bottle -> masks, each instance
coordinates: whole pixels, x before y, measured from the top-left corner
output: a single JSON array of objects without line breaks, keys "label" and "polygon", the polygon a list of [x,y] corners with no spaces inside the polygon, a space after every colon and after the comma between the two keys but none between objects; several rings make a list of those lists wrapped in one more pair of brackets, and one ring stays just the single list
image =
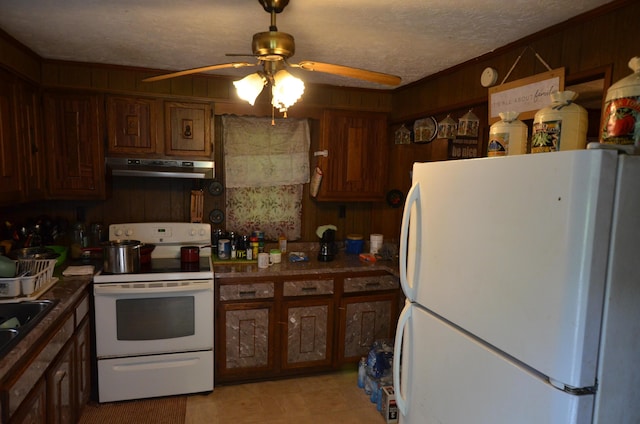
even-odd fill
[{"label": "bottle", "polygon": [[252,250],[252,258],[257,259],[259,251],[259,244],[258,237],[254,236],[253,235],[250,239],[250,246]]},{"label": "bottle", "polygon": [[358,368],[358,378],[357,383],[358,387],[362,389],[364,388],[364,384],[366,373],[366,358],[362,357],[359,363]]},{"label": "bottle", "polygon": [[280,235],[279,238],[279,249],[284,255],[287,251],[287,240],[285,235]]},{"label": "bottle", "polygon": [[247,260],[252,260],[254,259],[253,252],[253,248],[250,241],[250,237],[246,236],[245,237],[245,247],[246,255],[245,255]]}]

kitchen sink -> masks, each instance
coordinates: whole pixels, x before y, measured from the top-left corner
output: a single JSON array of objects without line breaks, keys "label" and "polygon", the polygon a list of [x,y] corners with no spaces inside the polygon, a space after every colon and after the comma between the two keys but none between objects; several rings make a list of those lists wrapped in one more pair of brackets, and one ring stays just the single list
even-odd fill
[{"label": "kitchen sink", "polygon": [[34,328],[37,323],[54,307],[57,302],[49,300],[41,300],[39,301],[30,301],[0,304],[0,357],[4,356],[13,347]]}]

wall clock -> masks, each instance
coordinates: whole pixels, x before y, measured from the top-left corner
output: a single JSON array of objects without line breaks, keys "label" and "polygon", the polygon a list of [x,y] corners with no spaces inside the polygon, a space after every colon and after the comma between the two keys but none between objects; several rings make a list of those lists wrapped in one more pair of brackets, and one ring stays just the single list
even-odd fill
[{"label": "wall clock", "polygon": [[498,77],[498,73],[497,70],[491,67],[488,67],[483,70],[480,80],[482,86],[485,87],[490,87],[494,85],[497,81]]}]

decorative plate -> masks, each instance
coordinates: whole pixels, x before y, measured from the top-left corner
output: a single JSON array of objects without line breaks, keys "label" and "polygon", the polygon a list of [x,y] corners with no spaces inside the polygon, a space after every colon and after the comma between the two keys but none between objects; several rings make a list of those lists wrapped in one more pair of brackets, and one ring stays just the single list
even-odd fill
[{"label": "decorative plate", "polygon": [[208,190],[211,195],[217,196],[222,194],[224,190],[223,184],[218,181],[214,180],[212,181],[211,181],[208,187]]},{"label": "decorative plate", "polygon": [[393,208],[397,208],[402,206],[404,201],[404,195],[401,190],[393,189],[388,192],[386,196],[387,203]]},{"label": "decorative plate", "polygon": [[214,209],[210,212],[209,217],[209,221],[214,224],[219,224],[223,222],[225,217],[224,212],[219,209]]}]

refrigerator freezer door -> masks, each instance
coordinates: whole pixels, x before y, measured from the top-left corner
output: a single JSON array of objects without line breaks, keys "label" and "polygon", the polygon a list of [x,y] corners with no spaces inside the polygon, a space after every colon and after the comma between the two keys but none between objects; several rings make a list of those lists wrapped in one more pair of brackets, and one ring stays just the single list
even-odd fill
[{"label": "refrigerator freezer door", "polygon": [[[414,213],[403,222],[403,233],[409,233],[407,244],[401,251],[400,264],[408,265],[404,278],[409,281],[419,268],[409,298],[553,379],[572,387],[595,386],[597,355],[613,198],[616,179],[617,152],[589,150],[518,156],[415,164],[413,171],[414,186],[419,186],[418,207],[411,207]],[[403,289],[411,285],[403,280]]]},{"label": "refrigerator freezer door", "polygon": [[[394,357],[402,357],[402,370],[400,383],[395,382],[396,394],[401,424],[462,423],[487,424],[515,423],[524,424],[565,424],[590,422],[593,405],[593,395],[574,396],[559,390],[489,349],[477,341],[452,327],[414,304],[408,304],[402,313],[411,315],[404,327],[402,350],[394,353]],[[404,402],[398,400],[401,395]]]}]

